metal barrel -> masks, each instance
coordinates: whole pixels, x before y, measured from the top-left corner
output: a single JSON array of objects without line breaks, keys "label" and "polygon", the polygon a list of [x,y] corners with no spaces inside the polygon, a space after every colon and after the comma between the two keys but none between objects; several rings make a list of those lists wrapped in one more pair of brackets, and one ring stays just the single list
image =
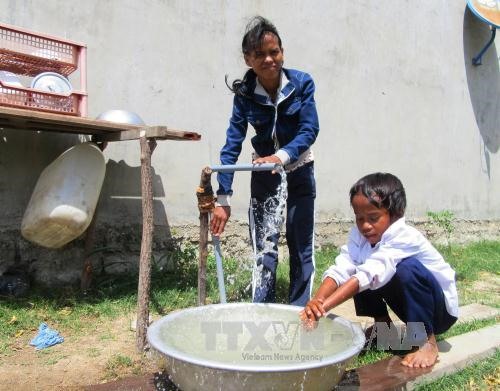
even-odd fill
[{"label": "metal barrel", "polygon": [[214,165],[209,167],[213,172],[217,172],[226,173],[238,171],[269,171],[274,170],[278,171],[282,169],[281,165],[273,163],[264,163],[260,164],[247,164],[225,165]]}]

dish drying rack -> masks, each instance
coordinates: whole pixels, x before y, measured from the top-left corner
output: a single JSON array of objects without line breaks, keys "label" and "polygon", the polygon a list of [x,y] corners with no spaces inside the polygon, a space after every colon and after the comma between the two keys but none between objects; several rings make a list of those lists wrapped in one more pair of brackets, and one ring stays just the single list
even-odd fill
[{"label": "dish drying rack", "polygon": [[83,117],[87,115],[86,45],[48,35],[37,33],[11,25],[0,23],[0,70],[8,71],[18,75],[33,77],[43,72],[55,72],[66,77],[78,70],[80,77],[80,91],[73,90],[68,94],[62,94],[17,86],[0,81],[0,105]]}]

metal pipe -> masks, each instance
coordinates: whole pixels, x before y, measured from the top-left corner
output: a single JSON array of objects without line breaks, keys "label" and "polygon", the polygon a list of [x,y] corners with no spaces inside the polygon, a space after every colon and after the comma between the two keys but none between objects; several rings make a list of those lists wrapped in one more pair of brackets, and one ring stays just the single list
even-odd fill
[{"label": "metal pipe", "polygon": [[221,254],[219,236],[212,236],[213,245],[214,245],[216,263],[218,284],[220,299],[220,303],[225,304],[226,302],[226,296],[224,280],[223,269],[222,258]]},{"label": "metal pipe", "polygon": [[248,164],[226,165],[214,165],[209,168],[214,172],[219,172],[226,173],[238,171],[270,171],[274,170],[278,171],[282,169],[281,165],[273,163],[263,163],[259,164]]}]

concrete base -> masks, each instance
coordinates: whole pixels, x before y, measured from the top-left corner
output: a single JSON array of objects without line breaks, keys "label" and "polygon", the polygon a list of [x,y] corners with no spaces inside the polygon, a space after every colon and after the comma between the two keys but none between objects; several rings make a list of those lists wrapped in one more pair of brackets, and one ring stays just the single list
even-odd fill
[{"label": "concrete base", "polygon": [[400,364],[403,357],[395,356],[347,372],[341,382],[335,389],[339,391],[355,390],[366,391],[410,390],[419,384],[433,381],[445,375],[454,373],[477,361],[491,356],[500,346],[500,325],[495,325],[490,327],[453,337],[438,343],[439,353],[439,361],[432,368],[408,368]]},{"label": "concrete base", "polygon": [[[418,369],[414,368],[408,368],[400,364],[402,357],[394,356],[369,365],[361,367],[346,373],[343,380],[336,389],[340,391],[357,390],[410,390],[420,383],[433,381],[442,376],[456,372],[477,361],[492,355],[500,346],[500,324],[457,336],[438,342],[439,354],[439,361],[431,368]],[[475,303],[460,307],[458,323],[462,323],[494,317],[500,314],[498,309]],[[369,318],[357,317],[353,312],[354,307],[351,299],[335,309],[338,314],[351,320],[367,324],[373,321]]]}]

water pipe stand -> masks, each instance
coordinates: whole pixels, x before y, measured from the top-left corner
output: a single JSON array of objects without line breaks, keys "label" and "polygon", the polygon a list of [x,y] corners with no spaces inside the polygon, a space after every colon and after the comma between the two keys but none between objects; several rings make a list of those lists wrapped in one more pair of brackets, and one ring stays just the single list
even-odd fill
[{"label": "water pipe stand", "polygon": [[472,58],[472,64],[476,66],[481,65],[482,65],[482,57],[489,48],[493,43],[495,39],[496,33],[496,27],[490,25],[491,34],[491,38],[490,39],[484,47],[476,56]]}]

